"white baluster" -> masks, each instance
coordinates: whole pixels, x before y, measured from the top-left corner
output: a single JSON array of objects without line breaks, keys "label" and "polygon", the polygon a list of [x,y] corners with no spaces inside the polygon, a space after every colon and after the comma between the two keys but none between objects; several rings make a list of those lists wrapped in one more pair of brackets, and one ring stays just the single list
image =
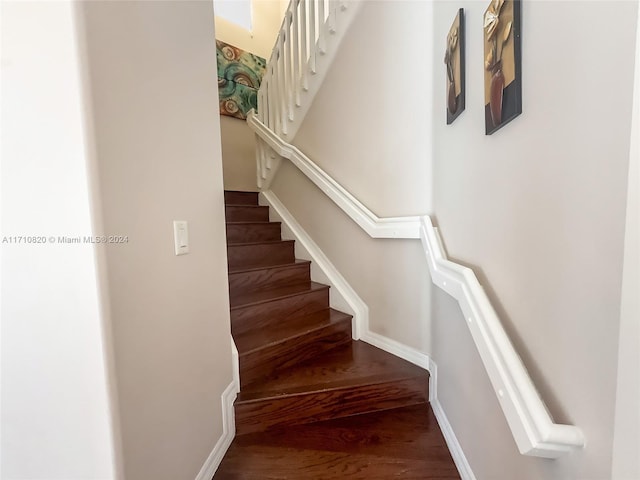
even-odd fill
[{"label": "white baluster", "polygon": [[329,0],[328,5],[329,12],[327,21],[330,34],[335,34],[337,30],[337,14],[338,4],[337,0]]},{"label": "white baluster", "polygon": [[301,86],[300,69],[300,52],[299,17],[298,15],[300,0],[293,0],[293,15],[292,19],[293,41],[293,65],[292,74],[294,93],[294,98],[295,106],[301,106],[300,93]]},{"label": "white baluster", "polygon": [[278,40],[278,48],[279,54],[277,64],[278,69],[276,75],[277,75],[279,88],[278,90],[279,102],[278,101],[279,112],[278,119],[280,123],[280,133],[287,135],[287,112],[286,97],[287,95],[286,90],[287,86],[286,84],[285,65],[284,42],[284,31],[281,31]]},{"label": "white baluster", "polygon": [[308,82],[308,71],[306,67],[309,59],[309,46],[308,27],[307,0],[301,0],[300,8],[301,28],[301,44],[302,48],[301,55],[301,81],[303,90],[307,92],[309,87]]},{"label": "white baluster", "polygon": [[[276,94],[277,90],[276,88],[278,84],[277,80],[273,74],[274,65],[274,61],[269,63],[271,71],[269,75],[269,88],[267,97],[269,105],[269,128],[275,132],[276,130],[277,119],[276,118],[276,105],[278,104],[278,100]],[[275,54],[272,58],[272,60],[276,59]]]},{"label": "white baluster", "polygon": [[263,124],[264,122],[266,126],[269,122],[268,120],[269,118],[268,113],[269,109],[268,92],[268,84],[265,84],[260,90],[262,97],[262,104],[263,105],[259,106],[260,111],[260,115],[262,118]]},{"label": "white baluster", "polygon": [[284,50],[284,62],[285,84],[285,95],[287,116],[290,121],[293,121],[293,96],[295,89],[295,81],[293,71],[292,44],[292,31],[295,29],[292,23],[293,15],[289,10],[286,15],[284,24],[286,33],[283,46]]},{"label": "white baluster", "polygon": [[325,25],[326,18],[325,3],[326,0],[320,0],[317,2],[318,8],[318,49],[321,55],[326,54]]},{"label": "white baluster", "polygon": [[310,49],[309,54],[309,69],[312,74],[316,74],[316,7],[316,2],[312,0],[309,6],[308,16],[309,22],[309,45]]}]

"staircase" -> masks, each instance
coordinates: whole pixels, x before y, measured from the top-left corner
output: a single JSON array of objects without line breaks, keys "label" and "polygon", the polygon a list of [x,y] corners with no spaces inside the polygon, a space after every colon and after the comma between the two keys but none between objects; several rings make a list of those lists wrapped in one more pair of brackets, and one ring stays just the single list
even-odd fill
[{"label": "staircase", "polygon": [[[333,477],[327,473],[333,468],[342,468],[344,458],[331,460],[332,466],[318,466],[317,459],[327,453],[327,441],[332,434],[309,433],[319,428],[326,433],[340,428],[342,433],[352,423],[354,432],[366,425],[382,425],[381,430],[352,438],[345,437],[339,442],[351,468],[357,463],[370,464],[370,454],[380,458],[381,437],[394,444],[381,478],[388,478],[417,469],[422,472],[419,478],[428,478],[425,461],[429,449],[440,464],[438,478],[459,478],[445,444],[428,408],[428,372],[394,356],[351,337],[351,316],[329,307],[329,286],[310,281],[310,262],[294,259],[294,241],[281,239],[280,223],[269,221],[269,207],[258,205],[258,193],[227,191],[225,194],[232,335],[238,349],[241,389],[235,403],[236,438],[213,479],[268,478],[352,478],[344,473]],[[307,445],[296,454],[295,445],[277,445],[276,438],[307,438]],[[295,473],[278,473],[277,461],[286,451],[286,468],[296,465]],[[411,430],[400,434],[404,447],[398,450],[396,443],[400,424]],[[353,445],[358,445],[360,449],[373,446],[377,452],[360,451],[354,456]],[[412,449],[418,449],[410,460],[402,457]],[[428,442],[431,447],[420,444],[428,437],[438,440]],[[334,446],[328,449],[332,454],[341,451]],[[408,441],[407,436],[415,435],[414,441]],[[443,467],[449,476],[441,476]],[[384,438],[384,428],[390,429]]]}]

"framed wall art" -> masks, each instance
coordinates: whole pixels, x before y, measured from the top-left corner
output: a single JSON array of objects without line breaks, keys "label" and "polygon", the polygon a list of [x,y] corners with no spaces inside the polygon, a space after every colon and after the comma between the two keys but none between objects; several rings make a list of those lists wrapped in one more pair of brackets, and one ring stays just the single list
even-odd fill
[{"label": "framed wall art", "polygon": [[521,62],[521,0],[492,0],[484,15],[484,50],[485,124],[487,136],[492,134],[522,113]]},{"label": "framed wall art", "polygon": [[465,108],[465,40],[464,9],[460,8],[448,33],[447,38],[447,43],[444,61],[446,68],[446,109],[447,125],[451,124],[462,112]]}]

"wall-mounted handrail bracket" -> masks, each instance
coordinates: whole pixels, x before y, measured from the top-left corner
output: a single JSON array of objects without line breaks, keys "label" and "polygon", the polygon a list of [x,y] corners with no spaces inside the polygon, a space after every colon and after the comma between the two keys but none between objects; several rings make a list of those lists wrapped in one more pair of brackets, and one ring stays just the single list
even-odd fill
[{"label": "wall-mounted handrail bracket", "polygon": [[577,426],[554,423],[529,374],[507,335],[497,314],[473,270],[449,260],[439,233],[428,216],[380,218],[352,195],[298,149],[285,141],[273,130],[263,123],[252,110],[246,120],[259,139],[258,158],[260,189],[267,190],[278,170],[278,163],[267,166],[268,150],[290,161],[372,238],[401,238],[421,240],[433,283],[457,300],[459,304],[508,424],[521,454],[549,458],[556,458],[586,445],[583,433]]}]

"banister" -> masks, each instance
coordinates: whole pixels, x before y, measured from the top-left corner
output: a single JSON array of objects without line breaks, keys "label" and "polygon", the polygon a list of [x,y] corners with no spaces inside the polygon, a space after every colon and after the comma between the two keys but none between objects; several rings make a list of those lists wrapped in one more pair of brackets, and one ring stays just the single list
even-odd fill
[{"label": "banister", "polygon": [[248,114],[247,123],[259,138],[258,179],[262,189],[267,190],[277,171],[279,159],[275,155],[289,160],[372,238],[404,238],[421,240],[433,283],[458,301],[474,341],[520,453],[524,455],[552,458],[556,458],[573,450],[584,447],[585,439],[581,429],[575,426],[554,423],[529,374],[507,335],[494,308],[472,269],[454,262],[448,259],[441,239],[429,216],[379,218],[298,149],[285,141],[258,119],[254,111]]},{"label": "banister", "polygon": [[310,106],[348,28],[361,6],[363,0],[352,0],[348,2],[305,0],[291,0],[287,8],[258,93],[258,105],[259,119],[270,129],[288,139],[292,139]]}]

